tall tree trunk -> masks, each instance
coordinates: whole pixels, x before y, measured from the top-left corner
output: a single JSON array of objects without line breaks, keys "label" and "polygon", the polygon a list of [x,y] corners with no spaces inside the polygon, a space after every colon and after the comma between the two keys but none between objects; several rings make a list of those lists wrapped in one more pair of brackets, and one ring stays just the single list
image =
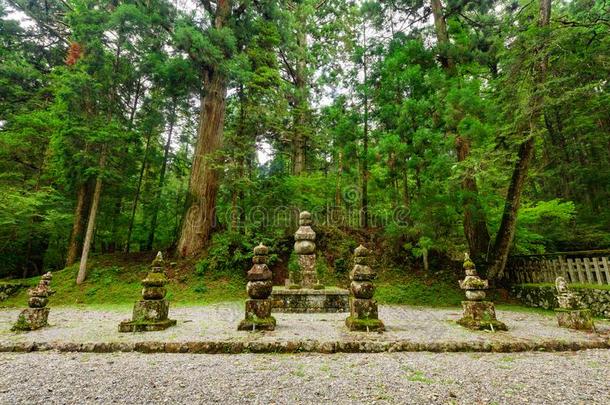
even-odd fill
[{"label": "tall tree trunk", "polygon": [[[535,66],[534,88],[530,100],[529,133],[526,139],[520,146],[517,160],[506,197],[503,215],[494,246],[492,263],[488,271],[488,279],[499,279],[503,277],[506,264],[515,233],[518,211],[523,190],[529,166],[533,158],[535,150],[535,138],[540,129],[540,119],[543,108],[543,101],[542,86],[545,82],[548,58],[545,54],[545,48],[542,41],[534,51],[534,57],[540,57],[540,62]],[[544,28],[548,27],[550,21],[551,5],[551,0],[540,0],[539,7],[539,27]]]},{"label": "tall tree trunk", "polygon": [[[201,112],[198,136],[188,189],[186,206],[188,207],[182,224],[181,234],[177,245],[178,253],[184,257],[192,257],[201,251],[208,241],[215,223],[215,208],[218,185],[218,173],[211,160],[221,146],[226,105],[226,78],[220,71],[209,68],[205,73],[201,106]],[[214,24],[216,29],[220,29],[224,27],[231,13],[231,0],[218,0]]]},{"label": "tall tree trunk", "polygon": [[79,255],[83,240],[83,234],[85,227],[85,220],[88,210],[88,206],[90,202],[87,197],[88,191],[88,182],[85,181],[79,186],[77,194],[77,201],[74,214],[74,220],[69,241],[65,266],[68,267],[75,263],[78,256]]},{"label": "tall tree trunk", "polygon": [[151,222],[147,244],[147,250],[152,250],[153,247],[158,215],[162,193],[165,181],[167,166],[175,121],[175,114],[176,110],[175,106],[176,102],[175,97],[172,101],[172,108],[170,114],[170,124],[167,138],[164,149],[164,155],[160,173],[158,187],[157,187]]},{"label": "tall tree trunk", "polygon": [[[478,190],[474,176],[469,171],[465,171],[461,184],[463,198],[462,205],[464,214],[463,223],[464,233],[468,243],[471,257],[475,259],[482,259],[487,255],[490,244],[490,237],[488,229],[484,210],[481,206],[478,197]],[[431,0],[430,3],[434,19],[436,35],[439,49],[439,58],[445,72],[450,76],[455,75],[455,63],[448,53],[450,43],[447,28],[446,21],[441,0]],[[457,135],[455,141],[456,151],[459,163],[466,160],[470,151],[470,141]]]},{"label": "tall tree trunk", "polygon": [[302,6],[298,5],[296,13],[299,21],[296,36],[297,46],[299,50],[294,71],[295,75],[294,79],[295,91],[295,111],[293,155],[293,174],[298,176],[305,172],[306,164],[306,150],[308,131],[309,93],[307,75],[307,63],[306,59],[307,49],[307,40],[304,26],[306,18],[305,12],[302,11]]},{"label": "tall tree trunk", "polygon": [[[474,175],[467,170],[464,174],[462,180],[462,204],[464,212],[463,226],[465,236],[467,240],[471,257],[475,259],[482,259],[486,258],[490,245],[490,235],[486,223],[486,219],[484,210],[480,203],[478,196],[478,189]],[[470,148],[470,141],[457,135],[456,140],[456,147],[458,162],[462,162],[467,158]]]},{"label": "tall tree trunk", "polygon": [[181,256],[186,257],[192,256],[200,252],[208,241],[215,222],[215,207],[218,184],[218,176],[216,168],[211,160],[215,152],[220,148],[222,139],[225,110],[226,85],[225,78],[220,72],[210,72],[209,82],[206,86],[206,92],[202,100],[201,119],[187,196],[187,204],[188,208],[183,222],[181,234],[178,245],[178,251]]},{"label": "tall tree trunk", "polygon": [[76,283],[81,284],[86,279],[87,273],[87,262],[95,227],[97,213],[101,194],[103,173],[106,163],[107,154],[106,147],[104,146],[101,153],[99,163],[99,172],[96,181],[87,226],[78,273]]},{"label": "tall tree trunk", "polygon": [[127,239],[125,247],[125,253],[129,253],[131,245],[131,241],[137,207],[139,201],[143,179],[147,163],[150,147],[150,143],[153,130],[149,129],[147,136],[145,150],[144,155],[140,169],[136,191],[133,202],[132,207],[130,219],[128,229]]},{"label": "tall tree trunk", "polygon": [[[368,101],[368,92],[367,85],[368,77],[366,52],[365,50],[363,57],[363,74],[364,94],[364,98],[363,102],[364,106],[364,116],[363,145],[362,174],[362,184],[361,207],[360,226],[365,229],[369,227],[368,200],[368,180],[369,176],[368,157],[369,127],[368,108],[369,110]],[[364,26],[363,33],[364,46],[366,50],[366,26]]]},{"label": "tall tree trunk", "polygon": [[450,71],[454,70],[454,64],[452,58],[448,55],[449,37],[446,24],[446,20],[443,11],[441,0],[430,0],[431,8],[434,19],[435,28],[439,50],[439,59],[444,69]]}]

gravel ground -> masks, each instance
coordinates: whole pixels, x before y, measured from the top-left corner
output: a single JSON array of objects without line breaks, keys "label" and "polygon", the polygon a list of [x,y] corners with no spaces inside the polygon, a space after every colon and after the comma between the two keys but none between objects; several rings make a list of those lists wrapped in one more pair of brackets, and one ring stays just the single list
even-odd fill
[{"label": "gravel ground", "polygon": [[212,355],[117,353],[109,354],[31,353],[26,354],[0,353],[0,404],[167,403],[286,404],[317,404],[322,403],[345,404],[366,403],[429,404],[610,404],[610,350],[590,350],[581,352],[500,354],[426,353],[335,354],[331,355],[313,354],[281,355],[266,354]]},{"label": "gravel ground", "polygon": [[10,344],[28,342],[137,342],[148,341],[179,342],[198,341],[277,342],[314,340],[319,342],[338,341],[390,341],[407,340],[413,342],[450,342],[454,343],[542,341],[547,340],[578,342],[610,338],[610,323],[598,321],[598,334],[570,330],[558,327],[554,316],[498,310],[498,319],[506,323],[510,331],[493,333],[470,331],[456,324],[462,313],[457,309],[439,309],[402,306],[381,306],[379,311],[388,331],[382,334],[361,332],[350,332],[344,325],[346,313],[300,314],[275,313],[278,325],[275,331],[260,333],[241,332],[236,330],[237,325],[244,315],[243,303],[224,303],[217,305],[193,307],[170,308],[170,318],[177,319],[179,324],[164,331],[140,333],[118,333],[117,328],[120,321],[130,316],[130,309],[112,310],[81,309],[64,307],[52,308],[49,317],[50,326],[27,333],[10,332],[10,328],[17,318],[19,309],[0,309],[0,344]]}]

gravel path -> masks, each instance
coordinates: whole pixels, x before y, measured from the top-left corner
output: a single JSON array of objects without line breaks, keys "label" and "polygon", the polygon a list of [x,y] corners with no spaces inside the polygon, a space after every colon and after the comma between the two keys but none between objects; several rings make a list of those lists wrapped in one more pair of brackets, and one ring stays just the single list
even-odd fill
[{"label": "gravel path", "polygon": [[117,328],[120,321],[130,316],[130,309],[108,310],[79,309],[62,307],[52,308],[49,317],[50,326],[27,333],[10,332],[10,328],[17,318],[19,309],[0,309],[0,345],[34,342],[141,342],[146,341],[169,342],[217,341],[224,342],[288,342],[301,341],[334,342],[366,341],[371,342],[392,342],[404,340],[415,343],[468,344],[515,342],[539,342],[551,340],[559,342],[584,342],[596,340],[607,341],[610,336],[610,323],[598,321],[598,334],[570,330],[558,327],[554,317],[539,314],[498,311],[498,318],[507,324],[509,331],[495,333],[470,331],[456,324],[461,315],[460,309],[439,309],[402,306],[380,306],[380,317],[388,328],[384,334],[357,332],[350,332],[344,325],[345,313],[308,314],[274,314],[278,323],[276,331],[260,333],[240,332],[235,328],[243,316],[243,303],[225,303],[212,306],[171,308],[170,317],[178,320],[178,325],[164,331],[140,333],[118,333]]},{"label": "gravel path", "polygon": [[164,403],[287,404],[317,404],[322,403],[345,404],[367,403],[416,404],[606,404],[610,403],[610,350],[589,350],[580,352],[503,354],[425,353],[336,354],[332,355],[314,354],[282,355],[265,354],[213,355],[118,353],[108,354],[75,354],[50,352],[21,354],[0,353],[0,404]]}]

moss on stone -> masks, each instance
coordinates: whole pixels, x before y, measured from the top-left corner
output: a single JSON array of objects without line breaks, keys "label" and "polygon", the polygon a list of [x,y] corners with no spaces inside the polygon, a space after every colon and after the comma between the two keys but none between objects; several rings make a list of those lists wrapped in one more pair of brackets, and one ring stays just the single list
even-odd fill
[{"label": "moss on stone", "polygon": [[238,326],[238,330],[246,331],[269,330],[274,330],[276,325],[276,320],[274,317],[262,318],[254,317],[250,317],[241,321]]},{"label": "moss on stone", "polygon": [[356,318],[351,316],[346,319],[346,325],[350,330],[355,331],[384,331],[385,327],[382,321],[378,319],[372,318]]},{"label": "moss on stone", "polygon": [[458,324],[469,329],[476,330],[507,331],[507,326],[502,322],[495,319],[488,319],[476,320],[471,317],[463,317],[457,321]]}]

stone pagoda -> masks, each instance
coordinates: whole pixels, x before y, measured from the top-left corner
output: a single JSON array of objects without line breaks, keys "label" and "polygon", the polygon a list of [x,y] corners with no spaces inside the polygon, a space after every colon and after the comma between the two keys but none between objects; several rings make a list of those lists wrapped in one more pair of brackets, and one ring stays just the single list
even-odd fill
[{"label": "stone pagoda", "polygon": [[460,288],[465,290],[466,301],[462,301],[463,311],[463,317],[457,322],[461,325],[470,329],[481,330],[507,330],[506,325],[496,319],[495,308],[493,302],[484,300],[486,296],[486,290],[489,289],[488,280],[483,280],[478,276],[474,262],[469,258],[469,254],[465,252],[465,260],[463,265],[466,275],[464,280],[459,281]]},{"label": "stone pagoda", "polygon": [[[312,223],[311,214],[306,211],[302,211],[299,216],[299,227],[294,236],[295,239],[294,250],[298,258],[298,263],[301,273],[301,278],[300,287],[305,288],[321,289],[325,288],[319,283],[316,271],[316,256],[315,251],[316,247],[315,242],[316,235],[311,227]],[[290,281],[292,285],[298,284],[293,280]]]},{"label": "stone pagoda", "polygon": [[350,315],[346,320],[346,324],[349,329],[353,331],[383,331],[385,328],[383,322],[378,319],[378,307],[377,303],[373,298],[375,288],[373,283],[376,273],[370,266],[370,251],[360,244],[354,251],[354,266],[350,274],[350,299],[349,303],[350,311]]},{"label": "stone pagoda", "polygon": [[315,242],[316,234],[312,228],[312,216],[307,210],[299,213],[299,227],[295,234],[294,252],[297,258],[300,274],[299,281],[292,272],[286,286],[274,286],[271,297],[274,310],[281,312],[297,312],[301,313],[322,312],[347,312],[349,293],[346,289],[331,287],[325,287],[319,282],[316,270],[316,246]]},{"label": "stone pagoda", "polygon": [[132,320],[128,320],[124,321],[119,324],[119,332],[157,331],[165,329],[176,324],[176,320],[168,319],[169,309],[169,303],[165,298],[167,292],[165,286],[168,282],[167,278],[164,271],[165,264],[161,252],[158,252],[156,258],[152,261],[151,269],[146,278],[142,280],[142,300],[136,302],[134,306]]},{"label": "stone pagoda", "polygon": [[595,331],[595,326],[589,309],[583,308],[581,301],[574,293],[569,290],[566,280],[562,277],[557,277],[555,284],[557,295],[558,306],[555,310],[556,315],[559,326],[578,330]]},{"label": "stone pagoda", "polygon": [[20,314],[17,321],[12,328],[13,331],[26,331],[35,330],[47,326],[47,322],[50,308],[46,307],[48,303],[48,297],[56,292],[50,289],[50,284],[52,277],[52,273],[48,272],[43,275],[37,287],[28,290],[29,299],[28,300],[28,308],[23,310]]},{"label": "stone pagoda", "polygon": [[267,266],[269,249],[265,246],[260,244],[254,248],[253,265],[247,274],[247,293],[250,298],[246,300],[245,309],[245,319],[239,323],[238,330],[254,331],[257,330],[274,330],[276,325],[276,319],[271,316],[272,302],[269,298],[273,288],[272,279],[272,273]]}]

